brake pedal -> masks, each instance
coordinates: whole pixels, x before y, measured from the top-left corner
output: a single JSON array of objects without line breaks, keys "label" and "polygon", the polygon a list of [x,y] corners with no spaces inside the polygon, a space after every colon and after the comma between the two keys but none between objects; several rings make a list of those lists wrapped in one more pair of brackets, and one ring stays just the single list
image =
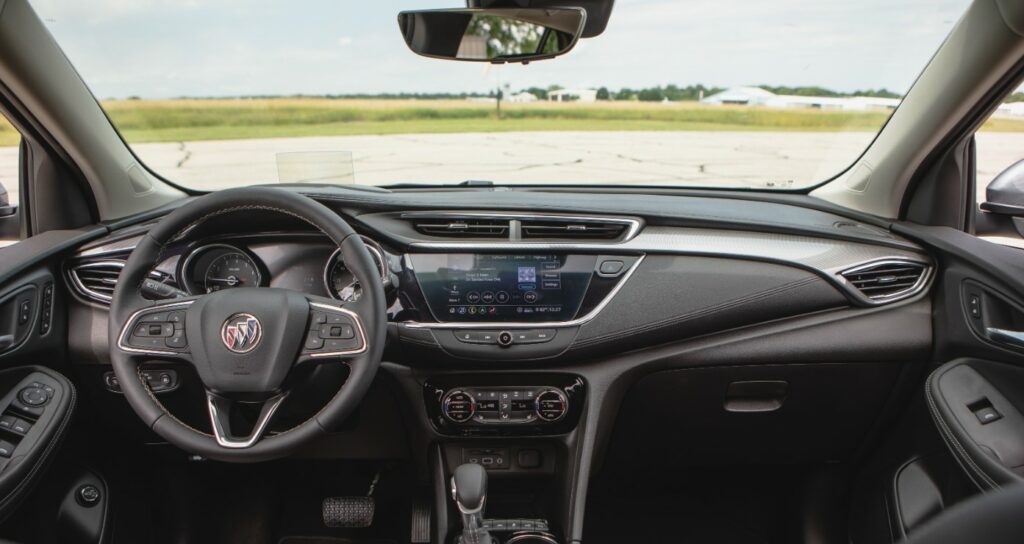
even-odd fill
[{"label": "brake pedal", "polygon": [[372,525],[375,509],[375,501],[373,497],[328,497],[323,500],[322,507],[322,514],[324,523],[327,527],[338,528],[366,528]]}]

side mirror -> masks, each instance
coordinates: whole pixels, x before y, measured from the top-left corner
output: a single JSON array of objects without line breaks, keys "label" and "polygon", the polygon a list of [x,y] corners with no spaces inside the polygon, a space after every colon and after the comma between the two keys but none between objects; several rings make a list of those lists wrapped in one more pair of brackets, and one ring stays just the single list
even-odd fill
[{"label": "side mirror", "polygon": [[986,201],[980,205],[982,210],[998,214],[1016,216],[1024,216],[1024,159],[1015,163],[998,175],[988,186],[986,190]]},{"label": "side mirror", "polygon": [[17,211],[17,207],[10,204],[8,192],[1,182],[0,185],[0,217],[4,217],[14,215]]},{"label": "side mirror", "polygon": [[542,8],[498,9],[469,8],[401,12],[398,17],[399,26],[409,49],[420,55],[439,59],[497,63],[524,63],[557,57],[568,52],[574,47],[583,31],[586,21],[586,11],[581,8]]}]

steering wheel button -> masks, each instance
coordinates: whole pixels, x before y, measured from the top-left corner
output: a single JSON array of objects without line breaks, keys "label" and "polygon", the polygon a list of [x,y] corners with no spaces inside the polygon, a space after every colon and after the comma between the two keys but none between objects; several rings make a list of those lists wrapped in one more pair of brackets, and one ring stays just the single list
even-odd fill
[{"label": "steering wheel button", "polygon": [[332,339],[325,341],[325,350],[331,352],[355,350],[359,345],[352,339]]},{"label": "steering wheel button", "polygon": [[324,347],[324,340],[320,338],[318,334],[314,334],[310,333],[307,337],[305,344],[305,349],[310,350],[318,350]]},{"label": "steering wheel button", "polygon": [[185,334],[183,330],[175,330],[173,335],[166,338],[165,345],[170,348],[179,349],[187,347],[187,340]]},{"label": "steering wheel button", "polygon": [[171,323],[175,324],[176,328],[179,325],[183,325],[185,321],[185,313],[181,311],[176,311],[168,314],[167,321]]},{"label": "steering wheel button", "polygon": [[141,316],[139,319],[140,322],[160,322],[160,323],[168,321],[168,312],[154,312]]},{"label": "steering wheel button", "polygon": [[161,349],[165,347],[164,337],[131,337],[129,344],[133,347],[140,348]]},{"label": "steering wheel button", "polygon": [[318,325],[326,323],[327,317],[324,312],[313,312],[311,320],[313,325]]},{"label": "steering wheel button", "polygon": [[337,313],[327,313],[327,324],[351,324],[351,321],[349,317],[343,314]]}]

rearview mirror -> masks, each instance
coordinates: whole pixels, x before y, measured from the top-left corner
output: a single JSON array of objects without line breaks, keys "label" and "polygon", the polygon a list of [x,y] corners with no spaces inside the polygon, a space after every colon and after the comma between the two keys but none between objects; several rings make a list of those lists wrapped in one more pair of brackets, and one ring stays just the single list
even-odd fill
[{"label": "rearview mirror", "polygon": [[527,63],[533,61],[552,58],[567,53],[575,46],[586,22],[586,11],[580,8],[547,8],[491,9],[470,8],[400,12],[398,17],[399,25],[408,46],[415,53],[429,57],[453,60],[499,63],[516,62]]}]

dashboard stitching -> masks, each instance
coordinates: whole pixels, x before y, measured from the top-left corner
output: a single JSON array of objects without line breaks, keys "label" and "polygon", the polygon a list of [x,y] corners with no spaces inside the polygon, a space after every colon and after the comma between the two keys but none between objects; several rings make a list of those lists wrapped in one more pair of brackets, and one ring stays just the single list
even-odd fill
[{"label": "dashboard stitching", "polygon": [[816,276],[802,279],[721,303],[650,323],[597,336],[576,342],[573,347],[584,347],[592,344],[647,331],[669,325],[680,323],[752,302],[763,299],[796,289],[803,286],[822,281]]}]

